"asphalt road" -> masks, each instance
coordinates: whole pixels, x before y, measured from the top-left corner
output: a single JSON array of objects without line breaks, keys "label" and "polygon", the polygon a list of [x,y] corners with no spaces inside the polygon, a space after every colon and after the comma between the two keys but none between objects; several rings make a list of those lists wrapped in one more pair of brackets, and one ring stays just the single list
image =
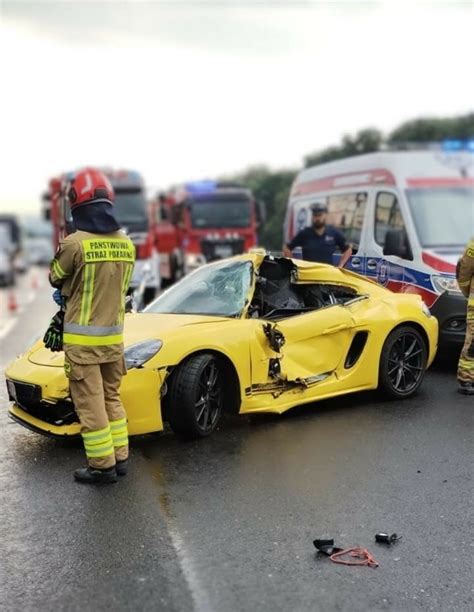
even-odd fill
[{"label": "asphalt road", "polygon": [[[465,611],[474,609],[472,582],[474,551],[472,515],[473,399],[456,394],[454,367],[446,364],[433,368],[416,398],[400,403],[381,402],[374,394],[360,394],[297,409],[282,417],[229,417],[210,439],[186,444],[169,432],[133,440],[131,472],[116,485],[96,489],[74,483],[71,472],[84,461],[80,444],[51,441],[24,430],[6,417],[7,400],[3,382],[0,388],[0,483],[1,499],[0,540],[0,609],[5,610],[202,610],[223,611],[442,610]],[[37,290],[35,278],[44,283],[44,271],[23,278],[18,294],[21,312],[5,313],[5,290],[0,291],[0,367],[4,365],[42,333],[53,310],[45,284]],[[333,537],[339,546],[365,545],[380,563],[378,568],[337,566],[316,555],[311,540],[324,536]],[[404,538],[391,548],[373,543],[376,531],[398,532]]]}]

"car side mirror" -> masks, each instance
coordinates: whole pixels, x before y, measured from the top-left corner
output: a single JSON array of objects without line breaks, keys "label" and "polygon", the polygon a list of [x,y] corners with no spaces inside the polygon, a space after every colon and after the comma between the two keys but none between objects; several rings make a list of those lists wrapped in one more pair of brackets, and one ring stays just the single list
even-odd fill
[{"label": "car side mirror", "polygon": [[125,299],[125,311],[126,313],[130,313],[134,311],[134,301],[132,296],[131,295],[127,295]]},{"label": "car side mirror", "polygon": [[387,231],[385,238],[385,243],[383,251],[385,256],[391,255],[410,260],[413,259],[413,255],[409,246],[407,236],[405,231],[400,229],[393,229]]}]

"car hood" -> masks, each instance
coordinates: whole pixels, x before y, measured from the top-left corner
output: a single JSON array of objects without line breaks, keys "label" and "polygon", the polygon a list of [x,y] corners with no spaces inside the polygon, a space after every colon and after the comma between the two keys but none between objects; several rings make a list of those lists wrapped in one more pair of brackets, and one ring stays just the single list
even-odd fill
[{"label": "car hood", "polygon": [[[223,317],[196,315],[164,314],[137,313],[127,315],[125,320],[124,339],[124,347],[149,339],[159,339],[164,340],[181,329],[192,326],[230,322],[235,319]],[[42,341],[38,341],[30,350],[27,355],[29,361],[34,364],[43,366],[64,367],[64,353],[54,353],[45,348]]]}]

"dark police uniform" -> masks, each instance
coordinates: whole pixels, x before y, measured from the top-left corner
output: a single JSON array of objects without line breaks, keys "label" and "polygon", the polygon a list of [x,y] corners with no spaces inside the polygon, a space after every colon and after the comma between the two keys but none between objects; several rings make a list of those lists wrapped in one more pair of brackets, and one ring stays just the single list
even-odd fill
[{"label": "dark police uniform", "polygon": [[302,247],[302,255],[304,260],[328,264],[333,264],[332,258],[337,248],[343,253],[350,247],[341,231],[330,225],[326,225],[324,231],[321,235],[317,234],[313,227],[308,227],[300,231],[287,245],[291,251],[296,247]]}]

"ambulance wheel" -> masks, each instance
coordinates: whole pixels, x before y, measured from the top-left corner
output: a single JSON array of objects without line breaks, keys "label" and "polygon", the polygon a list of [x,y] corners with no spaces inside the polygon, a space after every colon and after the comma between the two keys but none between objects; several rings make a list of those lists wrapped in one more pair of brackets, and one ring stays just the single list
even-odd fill
[{"label": "ambulance wheel", "polygon": [[379,389],[383,395],[390,398],[399,399],[407,398],[415,393],[423,380],[426,369],[427,357],[427,348],[421,335],[415,328],[408,325],[403,325],[391,332],[385,342],[382,350],[379,368]]},{"label": "ambulance wheel", "polygon": [[208,353],[201,353],[190,357],[176,368],[171,377],[167,396],[167,415],[170,425],[174,432],[187,438],[201,438],[210,435],[216,427],[220,419],[222,412],[224,389],[224,379],[222,369],[216,356]]}]

